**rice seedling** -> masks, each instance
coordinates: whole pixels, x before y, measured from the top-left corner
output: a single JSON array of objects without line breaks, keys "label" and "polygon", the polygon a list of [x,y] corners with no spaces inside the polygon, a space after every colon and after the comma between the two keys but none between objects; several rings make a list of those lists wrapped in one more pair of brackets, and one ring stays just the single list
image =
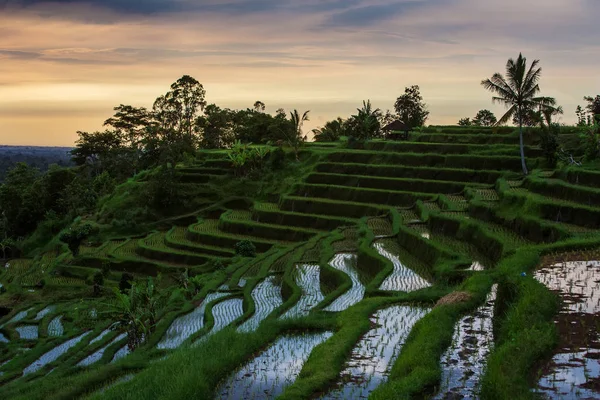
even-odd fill
[{"label": "rice seedling", "polygon": [[48,325],[48,336],[52,337],[56,337],[61,336],[64,334],[64,328],[61,321],[63,316],[58,316],[51,320],[51,321]]},{"label": "rice seedling", "polygon": [[251,294],[253,300],[255,304],[255,312],[251,317],[238,327],[238,332],[251,332],[257,329],[261,322],[274,310],[283,304],[280,286],[276,284],[276,277],[272,276],[269,276],[255,286]]},{"label": "rice seedling", "polygon": [[[562,301],[562,307],[555,321],[560,338],[552,360],[544,368],[534,392],[550,398],[599,398],[600,392],[597,383],[600,379],[600,338],[598,331],[600,308],[600,261],[564,261],[545,266],[535,272],[534,278],[559,295]],[[587,259],[588,253],[573,255],[566,258]]]},{"label": "rice seedling", "polygon": [[331,266],[347,274],[351,279],[352,283],[352,287],[337,298],[328,306],[323,310],[337,312],[342,311],[362,300],[365,292],[365,288],[359,278],[359,276],[355,268],[353,267],[356,263],[356,255],[352,254],[336,254],[330,263]]},{"label": "rice seedling", "polygon": [[429,282],[423,278],[418,274],[403,264],[399,257],[389,252],[383,242],[377,242],[373,245],[378,252],[380,254],[391,261],[394,267],[393,271],[382,283],[379,290],[402,291],[409,292],[432,286]]},{"label": "rice seedling", "polygon": [[302,294],[299,301],[280,318],[282,319],[303,317],[308,315],[311,309],[324,299],[324,297],[320,289],[320,284],[319,265],[302,265],[297,267],[296,282],[302,291]]},{"label": "rice seedling", "polygon": [[53,362],[66,353],[70,349],[76,345],[82,340],[89,334],[92,332],[88,331],[61,344],[43,355],[38,359],[24,369],[23,374],[26,375],[35,372],[44,367],[48,364]]},{"label": "rice seedling", "polygon": [[485,304],[481,306],[474,312],[462,318],[456,325],[453,336],[452,343],[441,358],[440,363],[442,370],[442,377],[439,390],[434,399],[463,398],[477,398],[480,379],[485,369],[487,358],[493,346],[493,326],[494,308],[498,285],[494,285],[487,297]]},{"label": "rice seedling", "polygon": [[192,335],[200,330],[204,325],[204,315],[206,307],[210,302],[227,295],[226,293],[218,292],[208,294],[199,306],[190,313],[175,319],[165,334],[164,338],[158,343],[157,348],[162,349],[174,349],[178,347],[187,339]]},{"label": "rice seedling", "polygon": [[379,310],[371,317],[371,321],[375,326],[364,335],[353,349],[351,358],[347,361],[344,369],[341,373],[339,382],[334,388],[320,399],[346,399],[365,398],[382,383],[387,379],[391,367],[398,356],[408,335],[415,323],[428,313],[429,309],[398,305]]},{"label": "rice seedling", "polygon": [[218,399],[250,399],[257,400],[274,398],[281,394],[285,388],[294,382],[313,349],[318,345],[332,336],[331,332],[311,333],[295,336],[285,336],[278,339],[269,347],[226,379],[216,391]]},{"label": "rice seedling", "polygon": [[218,302],[212,309],[212,313],[214,320],[214,324],[210,331],[194,344],[199,344],[203,342],[211,336],[217,333],[243,315],[243,300],[239,298],[234,298]]}]

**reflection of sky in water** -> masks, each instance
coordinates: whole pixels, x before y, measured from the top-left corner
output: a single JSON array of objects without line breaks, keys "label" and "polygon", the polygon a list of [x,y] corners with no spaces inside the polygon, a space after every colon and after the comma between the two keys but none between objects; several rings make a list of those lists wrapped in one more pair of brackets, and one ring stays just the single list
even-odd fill
[{"label": "reflection of sky in water", "polygon": [[337,312],[342,311],[362,300],[365,292],[365,288],[359,278],[357,271],[353,267],[353,265],[356,261],[356,255],[352,254],[336,254],[330,263],[331,266],[347,274],[351,279],[352,283],[352,287],[336,299],[328,306],[323,310]]},{"label": "reflection of sky in water", "polygon": [[[534,277],[552,290],[559,292],[563,303],[560,313],[570,317],[564,317],[572,323],[585,327],[586,322],[584,318],[600,312],[600,261],[574,261],[559,263],[537,270]],[[546,375],[542,376],[535,391],[548,397],[557,399],[600,398],[600,393],[580,386],[594,379],[600,379],[600,350],[572,345],[571,348],[560,349],[560,353],[555,354],[550,365],[552,370]],[[578,338],[580,343],[588,343],[597,347],[600,342],[600,335],[594,335],[589,331],[584,338]]]},{"label": "reflection of sky in water", "polygon": [[27,309],[18,313],[11,319],[5,324],[0,325],[0,329],[1,328],[7,324],[18,322],[24,319],[28,314],[31,310],[31,308]]},{"label": "reflection of sky in water", "polygon": [[112,331],[110,329],[106,329],[100,333],[97,337],[91,340],[89,344],[91,345],[101,340]]},{"label": "reflection of sky in water", "polygon": [[15,330],[19,335],[20,338],[26,340],[34,340],[38,339],[38,326],[36,325],[26,325],[28,326],[24,326],[16,327]]},{"label": "reflection of sky in water", "polygon": [[341,381],[346,382],[320,398],[325,399],[346,399],[365,398],[383,382],[387,379],[390,369],[400,352],[405,340],[415,323],[428,313],[428,309],[405,306],[393,306],[377,311],[371,319],[377,326],[366,333],[352,350],[352,355],[341,374]]},{"label": "reflection of sky in water", "polygon": [[324,299],[324,297],[320,289],[320,282],[319,265],[302,265],[297,268],[296,282],[302,291],[302,294],[298,302],[281,317],[282,319],[289,318],[295,318],[307,316],[312,308],[313,308]]},{"label": "reflection of sky in water", "polygon": [[280,287],[274,283],[275,277],[273,276],[269,276],[255,286],[251,295],[255,304],[255,313],[245,322],[238,328],[238,332],[250,332],[256,330],[261,322],[275,309],[283,303]]},{"label": "reflection of sky in water", "polygon": [[575,297],[572,299],[563,299],[568,307],[568,311],[586,313],[596,313],[600,312],[600,261],[592,261],[588,262],[583,261],[579,262],[568,262],[560,263],[536,271],[535,278],[546,286],[551,290],[560,291],[561,296]]},{"label": "reflection of sky in water", "polygon": [[45,316],[52,312],[57,307],[53,306],[49,306],[45,308],[38,312],[35,318],[36,321],[38,321],[42,319]]},{"label": "reflection of sky in water", "polygon": [[201,329],[204,325],[204,315],[206,307],[209,303],[228,294],[226,293],[217,292],[208,294],[203,302],[195,309],[191,312],[185,315],[175,319],[165,334],[164,338],[156,347],[160,349],[173,349],[179,346],[188,338]]},{"label": "reflection of sky in water", "polygon": [[127,337],[127,333],[122,333],[116,337],[106,345],[92,354],[87,357],[78,363],[77,366],[88,366],[97,362],[103,357],[104,353],[108,347],[117,342]]},{"label": "reflection of sky in water", "polygon": [[384,280],[380,287],[380,290],[403,291],[408,292],[417,290],[431,286],[431,284],[401,262],[398,256],[395,255],[386,250],[383,243],[375,243],[374,246],[378,253],[392,262],[394,268],[392,273]]},{"label": "reflection of sky in water", "polygon": [[271,399],[281,394],[285,388],[294,382],[313,349],[333,335],[329,332],[316,334],[313,333],[295,336],[285,336],[278,339],[269,347],[227,379],[217,391],[217,399]]},{"label": "reflection of sky in water", "polygon": [[64,332],[64,328],[61,321],[62,317],[63,316],[59,316],[52,319],[52,320],[48,325],[48,335],[52,337],[55,337],[62,336]]},{"label": "reflection of sky in water", "polygon": [[54,361],[64,354],[70,349],[76,345],[89,334],[92,333],[88,331],[80,335],[65,342],[46,353],[28,367],[24,369],[23,373],[26,375],[37,371],[46,365]]},{"label": "reflection of sky in water", "polygon": [[456,398],[475,399],[479,381],[482,375],[490,352],[493,345],[493,317],[494,307],[497,291],[497,285],[494,285],[487,297],[485,304],[478,308],[475,312],[464,317],[458,322],[453,335],[452,343],[440,360],[442,371],[441,387],[435,399]]},{"label": "reflection of sky in water", "polygon": [[212,329],[204,336],[195,343],[201,343],[211,336],[215,334],[243,315],[243,300],[239,298],[234,298],[223,301],[213,306],[212,311],[214,322]]}]

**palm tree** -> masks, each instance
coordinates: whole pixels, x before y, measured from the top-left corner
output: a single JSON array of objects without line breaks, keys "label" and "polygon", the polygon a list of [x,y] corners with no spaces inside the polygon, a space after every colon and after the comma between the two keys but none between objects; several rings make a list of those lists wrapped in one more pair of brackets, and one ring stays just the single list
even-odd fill
[{"label": "palm tree", "polygon": [[373,110],[370,100],[364,101],[363,99],[363,108],[357,108],[358,114],[352,116],[357,135],[359,139],[368,140],[370,137],[375,135],[381,128],[379,120],[382,114],[379,108]]},{"label": "palm tree", "polygon": [[548,106],[548,98],[542,97],[536,97],[540,90],[538,83],[541,76],[541,68],[538,68],[539,60],[534,60],[527,70],[526,58],[519,54],[518,60],[509,59],[506,65],[506,79],[501,73],[496,73],[489,79],[483,80],[481,83],[484,87],[497,95],[491,98],[493,102],[498,102],[505,105],[509,109],[505,114],[495,125],[503,125],[513,117],[517,118],[519,127],[520,149],[522,169],[524,174],[528,174],[525,159],[523,137],[523,123],[529,111],[542,107]]},{"label": "palm tree", "polygon": [[293,148],[295,155],[297,161],[298,159],[298,152],[300,147],[306,139],[302,134],[302,126],[305,121],[309,121],[309,115],[310,110],[305,111],[301,117],[297,109],[294,109],[294,111],[290,113],[291,121],[294,127],[294,131],[289,133],[287,140],[288,144]]},{"label": "palm tree", "polygon": [[337,119],[330,121],[326,122],[322,128],[314,129],[311,131],[313,132],[315,141],[320,142],[333,142],[338,140],[340,136],[342,136],[344,122],[342,118],[338,117]]}]

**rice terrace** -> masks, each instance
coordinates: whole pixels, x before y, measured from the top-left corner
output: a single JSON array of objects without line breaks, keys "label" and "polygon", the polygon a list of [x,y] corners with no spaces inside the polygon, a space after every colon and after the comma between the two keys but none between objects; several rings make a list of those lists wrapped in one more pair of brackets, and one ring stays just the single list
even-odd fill
[{"label": "rice terrace", "polygon": [[521,55],[506,63],[506,72],[481,81],[481,90],[507,109],[499,119],[487,109],[454,125],[425,125],[430,113],[418,85],[407,87],[387,113],[365,100],[353,116],[332,120],[312,132],[312,141],[302,127],[312,114],[281,109],[271,116],[259,100],[250,109],[234,110],[207,103],[204,87],[192,76],[184,75],[149,109],[120,104],[100,132],[82,132],[70,153],[74,166],[50,166],[46,172],[20,162],[7,172],[0,189],[3,264],[0,269],[0,399],[599,399],[600,387],[600,96],[584,98],[584,106],[577,108],[578,125],[557,124],[564,111],[553,97],[541,96],[541,68]]}]

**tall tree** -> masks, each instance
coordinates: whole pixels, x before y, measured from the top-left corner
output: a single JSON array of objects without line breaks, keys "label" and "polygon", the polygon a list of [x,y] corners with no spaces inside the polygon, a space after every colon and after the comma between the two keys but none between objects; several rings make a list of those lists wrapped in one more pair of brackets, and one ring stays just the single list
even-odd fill
[{"label": "tall tree", "polygon": [[492,126],[497,122],[497,118],[495,116],[490,110],[485,109],[478,111],[478,112],[472,121],[473,125],[480,126]]},{"label": "tall tree", "polygon": [[394,105],[395,110],[400,120],[412,128],[423,126],[429,115],[429,111],[427,109],[427,105],[423,102],[423,98],[420,93],[420,89],[418,85],[413,85],[413,86],[405,88],[405,93],[398,97]]},{"label": "tall tree", "polygon": [[363,140],[367,140],[378,135],[381,128],[380,121],[382,114],[379,108],[374,109],[370,101],[371,100],[363,101],[363,108],[357,108],[358,113],[352,116],[349,122],[352,134],[358,139]]},{"label": "tall tree", "polygon": [[492,97],[492,101],[500,103],[504,105],[508,108],[507,112],[499,119],[495,125],[502,125],[508,121],[516,115],[518,121],[520,142],[520,151],[523,174],[527,175],[528,173],[525,157],[523,135],[523,121],[530,111],[546,105],[543,97],[536,97],[540,90],[539,83],[541,75],[541,69],[538,65],[540,60],[534,60],[529,68],[527,68],[526,58],[519,54],[517,60],[509,59],[506,65],[506,79],[501,73],[495,73],[492,77],[481,82],[482,86],[497,95]]},{"label": "tall tree", "polygon": [[305,121],[309,121],[309,115],[310,110],[305,111],[301,117],[297,109],[294,109],[294,111],[290,113],[290,118],[292,123],[294,127],[294,132],[289,134],[286,140],[288,144],[294,151],[295,156],[298,161],[298,153],[301,146],[306,140],[306,136],[303,136],[302,129],[303,124]]},{"label": "tall tree", "polygon": [[472,126],[473,124],[470,118],[468,117],[463,118],[459,119],[458,124],[460,126]]},{"label": "tall tree", "polygon": [[266,107],[264,103],[260,101],[256,101],[253,106],[255,111],[258,112],[264,112]]},{"label": "tall tree", "polygon": [[584,98],[588,103],[589,104],[585,107],[588,111],[588,113],[591,117],[592,121],[600,121],[600,95],[596,95],[595,97],[589,96],[584,97]]},{"label": "tall tree", "polygon": [[336,141],[343,135],[344,127],[344,122],[342,118],[338,117],[337,119],[330,121],[326,122],[322,128],[314,129],[311,131],[313,132],[315,141],[320,142],[332,142]]}]

